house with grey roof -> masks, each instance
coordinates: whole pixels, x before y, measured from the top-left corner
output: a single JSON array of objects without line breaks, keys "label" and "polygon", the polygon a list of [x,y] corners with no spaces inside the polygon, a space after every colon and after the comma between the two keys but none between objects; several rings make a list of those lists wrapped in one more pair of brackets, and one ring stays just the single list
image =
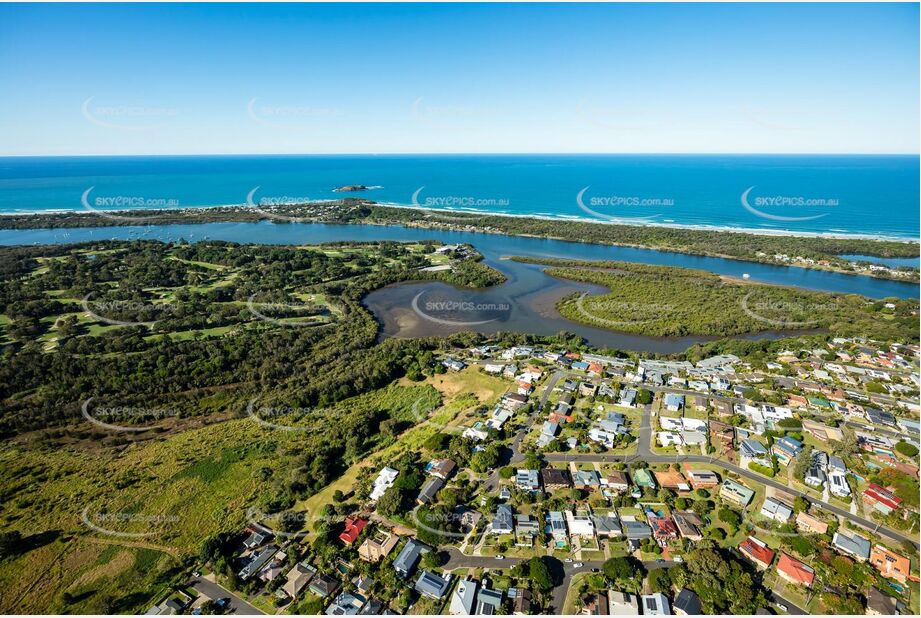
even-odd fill
[{"label": "house with grey roof", "polygon": [[433,549],[429,546],[414,539],[410,539],[399,553],[394,560],[393,565],[394,569],[401,577],[405,578],[411,575],[420,559],[422,554],[427,553]]},{"label": "house with grey roof", "polygon": [[865,561],[869,558],[871,547],[871,542],[867,539],[849,531],[840,531],[835,533],[832,542],[833,546],[843,553],[847,554],[861,561]]},{"label": "house with grey roof", "polygon": [[514,529],[514,524],[512,508],[506,504],[499,504],[496,509],[496,513],[491,523],[490,532],[493,534],[511,534]]},{"label": "house with grey roof", "polygon": [[477,602],[476,615],[495,615],[502,614],[501,605],[503,596],[502,592],[485,588],[482,588],[477,597]]},{"label": "house with grey roof", "polygon": [[422,488],[417,498],[418,503],[422,505],[428,505],[435,501],[437,493],[444,485],[444,481],[438,477],[431,477]]},{"label": "house with grey roof", "polygon": [[417,592],[426,597],[433,599],[441,599],[446,593],[450,587],[451,577],[449,574],[447,579],[427,570],[423,570],[417,580],[414,587]]}]

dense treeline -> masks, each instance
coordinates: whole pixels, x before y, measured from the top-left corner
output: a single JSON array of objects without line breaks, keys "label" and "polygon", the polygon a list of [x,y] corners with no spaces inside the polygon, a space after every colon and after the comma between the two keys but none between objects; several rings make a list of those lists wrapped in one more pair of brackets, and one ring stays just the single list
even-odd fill
[{"label": "dense treeline", "polygon": [[[446,227],[472,226],[508,234],[527,235],[573,241],[661,249],[701,255],[717,256],[771,263],[771,259],[756,255],[760,252],[768,255],[784,254],[831,261],[837,266],[847,265],[838,255],[862,255],[882,257],[917,257],[918,243],[864,239],[821,237],[761,235],[720,230],[697,230],[681,228],[568,221],[520,217],[488,216],[466,213],[426,211],[426,223]],[[419,210],[374,205],[369,218],[377,222],[400,223],[420,221]]]},{"label": "dense treeline", "polygon": [[0,229],[52,229],[94,227],[188,224],[197,224],[232,221],[237,222],[256,222],[268,220],[283,224],[294,218],[322,222],[344,223],[369,215],[372,202],[358,198],[345,198],[340,200],[257,208],[243,205],[206,208],[194,208],[153,210],[128,210],[118,212],[122,219],[85,211],[7,215],[0,218]]},{"label": "dense treeline", "polygon": [[[42,251],[0,250],[18,256],[16,261],[36,268],[26,273],[17,268],[0,282],[0,313],[10,319],[0,372],[0,433],[5,435],[72,421],[80,416],[82,402],[91,396],[110,405],[176,405],[182,415],[209,413],[195,402],[207,393],[220,392],[238,398],[267,391],[281,393],[292,406],[325,406],[380,387],[414,369],[432,364],[423,358],[436,342],[389,340],[376,346],[378,323],[360,304],[361,297],[377,287],[411,279],[441,279],[459,285],[490,285],[502,280],[502,275],[477,262],[478,255],[456,262],[453,272],[421,272],[429,246],[416,251],[397,243],[365,244],[345,251],[221,243],[173,245],[152,241],[96,243]],[[252,296],[262,303],[296,304],[306,292],[330,299],[324,315],[329,320],[310,327],[288,326],[256,317],[246,305]],[[115,326],[87,321],[84,304],[95,314],[132,323]],[[299,315],[315,316],[321,310],[309,304]],[[202,330],[230,326],[219,335],[209,336]]]},{"label": "dense treeline", "polygon": [[[451,212],[428,211],[379,205],[369,200],[348,198],[340,201],[272,207],[269,211],[243,206],[197,209],[125,212],[126,217],[149,217],[149,225],[182,224],[199,224],[228,221],[253,222],[268,220],[281,224],[293,219],[305,222],[416,224],[452,229],[460,228],[573,241],[659,249],[701,255],[725,257],[765,263],[774,263],[770,256],[781,254],[828,261],[830,266],[849,273],[851,269],[841,255],[858,255],[882,257],[917,257],[918,243],[854,238],[787,236],[652,226],[570,221]],[[72,212],[31,215],[17,215],[0,218],[0,229],[70,228],[143,225],[134,220],[114,219],[87,212]],[[873,276],[887,276],[879,273],[863,273]],[[904,267],[899,270],[918,270]]]}]

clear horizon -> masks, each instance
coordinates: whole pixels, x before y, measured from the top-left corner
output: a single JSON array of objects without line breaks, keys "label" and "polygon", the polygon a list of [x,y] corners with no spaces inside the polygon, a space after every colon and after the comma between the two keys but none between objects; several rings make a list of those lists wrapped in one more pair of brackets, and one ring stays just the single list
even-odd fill
[{"label": "clear horizon", "polygon": [[918,4],[714,4],[692,5],[619,4],[329,5],[57,5],[52,13],[40,4],[0,6],[0,131],[5,135],[0,156],[89,156],[590,155],[919,155]]}]

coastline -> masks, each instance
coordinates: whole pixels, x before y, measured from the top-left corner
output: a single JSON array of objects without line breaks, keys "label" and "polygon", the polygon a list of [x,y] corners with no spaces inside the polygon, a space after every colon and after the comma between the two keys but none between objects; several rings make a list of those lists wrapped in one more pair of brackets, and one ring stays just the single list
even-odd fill
[{"label": "coastline", "polygon": [[700,224],[682,224],[671,222],[667,223],[605,220],[575,215],[521,214],[470,209],[437,208],[386,202],[376,202],[376,206],[434,213],[444,213],[474,216],[483,216],[506,217],[516,219],[534,219],[558,222],[573,222],[619,226],[629,226],[715,232],[721,232],[747,234],[755,236],[810,238],[898,242],[921,245],[921,236],[914,238],[876,234],[868,234],[833,232],[819,232],[784,230],[768,230],[764,229]]},{"label": "coastline", "polygon": [[[338,199],[317,200],[302,204],[283,204],[282,207],[296,207],[340,204],[346,199],[374,206],[429,213],[436,216],[442,213],[453,215],[500,217],[515,219],[533,219],[562,223],[573,222],[604,225],[676,230],[746,234],[754,236],[879,241],[921,245],[921,229],[917,238],[894,235],[841,232],[798,231],[794,230],[753,228],[704,224],[683,224],[674,222],[622,221],[600,219],[576,215],[555,215],[547,213],[523,214],[482,210],[471,208],[437,208],[394,202],[380,202],[358,197]],[[36,211],[0,212],[0,230],[4,219],[70,216],[81,216],[130,215],[136,218],[146,215],[153,221],[159,216],[177,215],[177,213],[227,210],[228,214],[239,213],[251,213],[269,218],[261,212],[269,207],[239,203],[233,204],[192,205],[173,208],[87,210],[74,208]],[[35,226],[21,229],[41,229],[41,226]],[[474,219],[469,224],[477,224]],[[112,225],[120,224],[115,220]]]},{"label": "coastline", "polygon": [[[215,223],[253,223],[265,221],[277,223],[396,225],[426,229],[471,232],[662,251],[829,272],[909,283],[918,282],[921,269],[913,265],[890,267],[881,262],[873,263],[872,258],[916,258],[920,245],[915,239],[829,234],[789,233],[784,231],[716,228],[712,227],[630,224],[568,216],[495,214],[478,211],[442,208],[434,209],[413,205],[382,203],[364,198],[339,199],[267,206],[247,204],[170,208],[96,210],[88,208],[53,213],[32,213],[0,217],[0,229],[14,233],[18,231],[118,227],[150,228],[161,225],[205,225]],[[855,260],[842,255],[862,256],[868,259]]]}]

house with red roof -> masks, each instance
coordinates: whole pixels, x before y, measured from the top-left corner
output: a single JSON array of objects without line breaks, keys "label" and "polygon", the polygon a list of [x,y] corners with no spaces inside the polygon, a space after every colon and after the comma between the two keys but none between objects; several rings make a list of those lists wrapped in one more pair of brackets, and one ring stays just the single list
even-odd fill
[{"label": "house with red roof", "polygon": [[863,494],[863,501],[865,505],[875,509],[885,515],[887,515],[894,511],[899,509],[902,500],[893,494],[891,491],[876,484],[870,484]]},{"label": "house with red roof", "polygon": [[346,545],[352,545],[358,538],[365,526],[369,523],[368,520],[355,516],[350,516],[345,519],[344,531],[339,535],[339,539]]},{"label": "house with red roof", "polygon": [[911,563],[910,559],[900,554],[898,554],[881,545],[875,545],[872,550],[870,555],[869,562],[885,577],[892,578],[904,583],[909,578]]},{"label": "house with red roof", "polygon": [[648,523],[652,530],[653,536],[660,546],[665,546],[670,540],[678,538],[678,529],[671,517],[665,516],[662,517],[647,515]]},{"label": "house with red roof", "polygon": [[807,565],[782,552],[777,565],[778,574],[787,581],[794,584],[799,585],[811,586],[815,577],[815,573],[813,569]]},{"label": "house with red roof", "polygon": [[739,546],[739,551],[756,565],[759,569],[764,570],[770,567],[776,553],[768,547],[765,543],[753,537],[747,537]]}]

